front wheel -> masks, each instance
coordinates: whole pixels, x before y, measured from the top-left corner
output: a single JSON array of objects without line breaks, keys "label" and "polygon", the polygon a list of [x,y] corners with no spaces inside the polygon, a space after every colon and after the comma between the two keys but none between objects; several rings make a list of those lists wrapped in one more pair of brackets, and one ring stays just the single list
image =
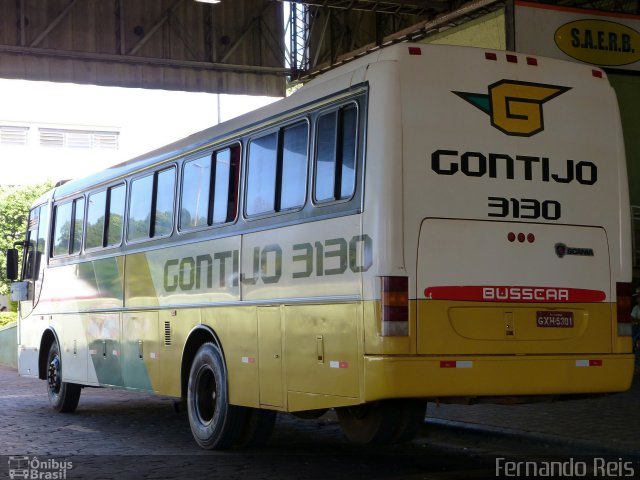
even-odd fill
[{"label": "front wheel", "polygon": [[64,382],[62,380],[62,365],[59,345],[55,340],[50,347],[47,359],[47,371],[46,375],[48,398],[53,408],[60,413],[70,413],[74,411],[78,404],[81,392],[81,386],[77,384]]},{"label": "front wheel", "polygon": [[232,447],[239,439],[244,430],[245,414],[244,408],[230,405],[228,401],[228,388],[226,372],[223,356],[217,346],[211,343],[205,343],[200,347],[193,360],[189,377],[188,386],[187,407],[190,426],[195,440],[199,446],[205,449],[224,449]]}]

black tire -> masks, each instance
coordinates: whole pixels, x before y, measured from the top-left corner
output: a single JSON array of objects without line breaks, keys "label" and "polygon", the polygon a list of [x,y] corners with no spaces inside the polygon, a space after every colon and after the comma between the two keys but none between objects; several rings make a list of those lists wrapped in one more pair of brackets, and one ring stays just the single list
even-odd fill
[{"label": "black tire", "polygon": [[386,445],[408,441],[412,439],[424,422],[426,406],[424,402],[411,400],[389,400],[352,407],[338,408],[337,412],[341,427],[348,439],[353,443],[379,445]]},{"label": "black tire", "polygon": [[190,371],[188,385],[187,408],[190,426],[195,440],[199,446],[205,449],[227,449],[236,444],[242,433],[245,422],[245,413],[244,408],[230,405],[228,401],[228,388],[226,370],[223,357],[218,347],[211,343],[204,343],[195,355]]},{"label": "black tire", "polygon": [[62,380],[62,365],[59,345],[55,340],[51,345],[48,353],[46,377],[48,398],[55,411],[62,413],[69,413],[74,412],[78,404],[81,392],[81,386],[77,384],[64,382]]},{"label": "black tire", "polygon": [[402,443],[407,442],[413,439],[425,423],[426,411],[426,402],[419,400],[405,400],[399,412],[400,418],[400,427],[392,443]]},{"label": "black tire", "polygon": [[242,432],[235,445],[239,447],[258,447],[266,444],[269,440],[273,431],[278,412],[269,410],[250,408],[245,408],[245,424]]}]

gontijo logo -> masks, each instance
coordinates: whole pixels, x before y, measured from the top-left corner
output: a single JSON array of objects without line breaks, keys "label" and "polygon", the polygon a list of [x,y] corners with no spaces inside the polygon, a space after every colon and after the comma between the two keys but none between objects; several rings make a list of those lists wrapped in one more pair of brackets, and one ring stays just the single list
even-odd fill
[{"label": "gontijo logo", "polygon": [[544,130],[542,104],[568,91],[571,87],[566,87],[509,80],[501,80],[488,87],[488,94],[484,94],[461,92],[452,92],[489,115],[491,120],[491,125],[508,135],[530,137]]}]

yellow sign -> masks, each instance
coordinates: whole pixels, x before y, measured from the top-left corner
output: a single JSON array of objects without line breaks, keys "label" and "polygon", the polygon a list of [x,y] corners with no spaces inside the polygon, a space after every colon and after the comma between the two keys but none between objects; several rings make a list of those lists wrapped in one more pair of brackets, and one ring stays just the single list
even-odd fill
[{"label": "yellow sign", "polygon": [[560,50],[574,59],[591,64],[605,66],[619,66],[632,64],[640,60],[640,33],[632,28],[622,24],[606,20],[590,19],[572,21],[558,28],[555,33],[555,43]]}]

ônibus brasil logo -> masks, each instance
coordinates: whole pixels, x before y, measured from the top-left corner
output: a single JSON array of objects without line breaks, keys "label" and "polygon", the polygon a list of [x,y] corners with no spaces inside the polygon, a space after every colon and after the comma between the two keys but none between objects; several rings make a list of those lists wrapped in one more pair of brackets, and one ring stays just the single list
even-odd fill
[{"label": "\u00f4nibus brasil logo", "polygon": [[488,86],[488,94],[462,92],[452,91],[457,95],[490,116],[491,125],[507,135],[528,137],[534,135],[544,130],[542,104],[562,94],[572,88],[566,87],[509,80],[502,80]]}]

